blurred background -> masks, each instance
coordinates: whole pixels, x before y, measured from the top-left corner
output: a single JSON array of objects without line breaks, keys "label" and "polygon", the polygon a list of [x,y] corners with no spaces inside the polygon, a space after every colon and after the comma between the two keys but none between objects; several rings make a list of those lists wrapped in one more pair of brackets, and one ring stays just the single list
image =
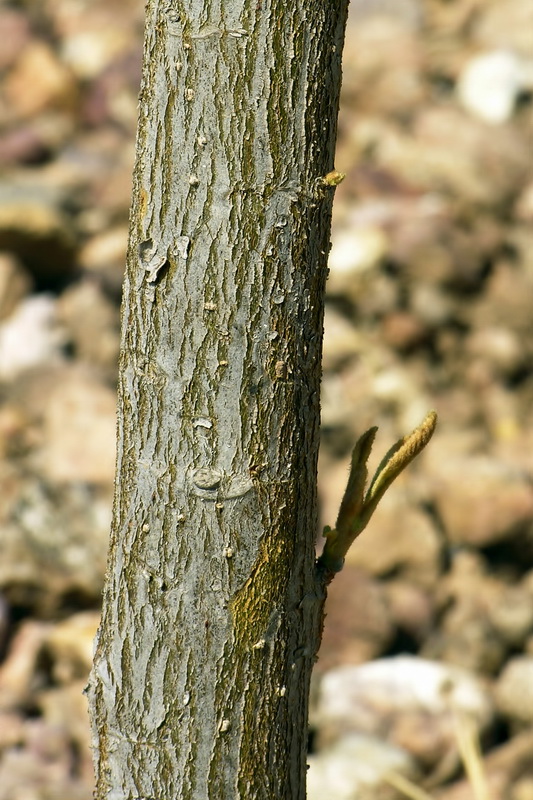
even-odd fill
[{"label": "blurred background", "polygon": [[[347,477],[351,448],[365,429],[378,424],[374,466],[394,441],[417,425],[431,407],[438,410],[440,423],[431,445],[393,486],[331,587],[325,633],[313,687],[309,800],[428,800],[533,800],[533,3],[529,0],[352,0],[347,34],[336,168],[348,175],[336,191],[325,328],[320,489],[322,523],[333,525]],[[144,12],[138,0],[4,0],[0,5],[0,749],[0,800],[90,800],[93,780],[84,687],[90,666],[105,566],[113,481],[120,288],[125,258]]]}]

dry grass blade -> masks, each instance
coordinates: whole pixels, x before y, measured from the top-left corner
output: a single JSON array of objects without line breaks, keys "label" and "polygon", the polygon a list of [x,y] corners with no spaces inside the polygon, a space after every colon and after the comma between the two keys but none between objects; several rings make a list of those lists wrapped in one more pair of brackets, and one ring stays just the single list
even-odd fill
[{"label": "dry grass blade", "polygon": [[384,778],[386,782],[411,800],[433,800],[433,798],[425,791],[419,787],[406,777],[395,771],[391,771]]},{"label": "dry grass blade", "polygon": [[457,743],[464,769],[470,783],[475,800],[491,800],[488,788],[479,740],[477,727],[472,719],[456,711],[455,716],[455,727]]}]

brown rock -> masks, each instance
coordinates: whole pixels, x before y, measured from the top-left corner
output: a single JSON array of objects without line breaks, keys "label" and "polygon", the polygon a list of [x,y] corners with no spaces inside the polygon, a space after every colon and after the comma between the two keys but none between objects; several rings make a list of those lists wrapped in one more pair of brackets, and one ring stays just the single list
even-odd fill
[{"label": "brown rock", "polygon": [[515,209],[515,216],[520,222],[533,223],[533,179],[524,188],[516,202]]},{"label": "brown rock", "polygon": [[525,776],[517,781],[512,788],[511,800],[533,800],[533,777]]},{"label": "brown rock", "polygon": [[428,330],[416,316],[411,313],[403,311],[395,311],[385,317],[383,321],[382,334],[386,342],[393,348],[401,351],[410,350],[424,342],[428,337]]},{"label": "brown rock", "polygon": [[370,524],[347,554],[347,562],[363,569],[374,575],[397,574],[419,586],[431,587],[441,570],[441,553],[442,543],[440,537],[427,514],[410,504],[406,496],[402,494],[397,486],[384,496]]},{"label": "brown rock", "polygon": [[445,614],[438,629],[428,638],[421,649],[421,654],[425,657],[442,661],[486,675],[492,675],[500,668],[507,654],[507,648],[503,641],[497,636],[486,615],[480,612],[479,606],[473,601],[469,603],[465,600],[455,606]]},{"label": "brown rock", "polygon": [[32,691],[35,687],[37,668],[37,661],[44,642],[49,631],[49,624],[28,620],[23,622],[10,643],[7,656],[0,667],[0,710],[9,711],[25,705],[30,701]]},{"label": "brown rock", "polygon": [[497,681],[495,689],[496,704],[501,714],[513,723],[530,727],[533,723],[533,656],[526,655],[513,657],[508,661]]},{"label": "brown rock", "polygon": [[491,574],[486,562],[476,553],[464,551],[455,554],[450,571],[441,581],[436,592],[436,602],[444,611],[439,628],[431,632],[421,649],[427,657],[442,659],[485,674],[494,674],[501,668],[509,649],[524,646],[533,625],[533,612],[531,608],[531,589],[528,576],[518,584],[509,584]]},{"label": "brown rock", "polygon": [[529,156],[527,143],[514,128],[501,126],[491,131],[491,137],[487,136],[484,124],[472,119],[452,108],[425,108],[420,112],[412,138],[390,129],[382,140],[378,155],[379,162],[411,183],[413,187],[430,191],[437,185],[445,195],[454,196],[467,206],[473,203],[486,207],[498,207],[522,188],[524,177],[528,173]]},{"label": "brown rock", "polygon": [[30,30],[29,21],[27,15],[16,9],[3,7],[0,11],[0,41],[2,41],[2,47],[0,51],[0,70],[3,71],[10,68],[28,43],[30,36]]},{"label": "brown rock", "polygon": [[323,357],[322,365],[324,370],[331,370],[339,367],[346,361],[360,353],[364,345],[362,336],[348,318],[338,312],[335,308],[328,304],[325,309],[324,324]]},{"label": "brown rock", "polygon": [[343,68],[347,79],[344,83],[344,98],[356,104],[360,114],[405,115],[427,99],[427,89],[423,82],[421,69],[422,51],[420,39],[415,35],[418,24],[415,18],[420,16],[420,4],[411,3],[411,8],[417,8],[409,22],[397,12],[406,2],[390,4],[389,10],[384,10],[381,2],[379,8],[365,4],[365,13],[356,15],[352,9],[354,21],[349,29],[350,45],[346,50]]},{"label": "brown rock", "polygon": [[383,588],[378,582],[367,575],[360,569],[347,564],[330,585],[326,605],[327,620],[325,624],[317,669],[321,673],[335,666],[346,664],[358,664],[381,655],[392,638],[394,632]]},{"label": "brown rock", "polygon": [[348,734],[329,747],[309,756],[308,761],[307,800],[368,800],[402,800],[402,796],[390,785],[388,779],[391,774],[408,777],[416,782],[419,776],[414,760],[402,749],[385,741],[381,738],[359,734]]},{"label": "brown rock", "polygon": [[479,327],[466,339],[464,344],[467,354],[475,361],[482,361],[487,368],[492,378],[497,377],[506,379],[510,378],[526,366],[528,354],[517,334],[508,328],[503,326]]},{"label": "brown rock", "polygon": [[100,612],[82,612],[73,615],[54,626],[50,631],[44,645],[52,665],[52,674],[54,681],[60,684],[65,684],[79,679],[86,680],[92,665],[94,640],[100,620]]},{"label": "brown rock", "polygon": [[25,120],[0,134],[0,164],[7,165],[39,163],[50,158],[68,139],[73,134],[74,122],[71,116],[65,112],[57,111],[49,111],[36,118]]},{"label": "brown rock", "polygon": [[72,74],[59,60],[53,50],[42,41],[35,40],[20,53],[12,70],[5,80],[4,89],[8,101],[20,117],[29,117],[49,108],[74,109],[77,99],[77,86]]},{"label": "brown rock", "polygon": [[75,284],[64,292],[59,299],[57,308],[58,318],[64,325],[66,336],[74,351],[75,357],[81,361],[98,367],[100,372],[108,378],[110,383],[115,383],[118,366],[119,342],[119,309],[103,293],[96,281],[86,279]]},{"label": "brown rock", "polygon": [[48,617],[56,613],[62,604],[77,601],[83,604],[99,602],[105,567],[111,508],[111,486],[101,492],[79,484],[72,484],[59,487],[44,483],[28,472],[27,464],[21,471],[0,461],[0,524],[2,528],[0,543],[0,588],[11,606],[32,609],[37,616]]},{"label": "brown rock", "polygon": [[348,229],[337,228],[333,241],[328,263],[329,271],[327,290],[330,296],[348,297],[355,302],[360,301],[371,287],[376,277],[376,272],[386,253],[388,244],[387,239],[383,231],[375,226],[363,225],[357,226],[351,225]]},{"label": "brown rock", "polygon": [[86,678],[82,681],[76,681],[58,689],[49,689],[40,693],[38,697],[38,705],[43,715],[45,723],[54,729],[59,730],[69,743],[69,750],[73,745],[79,757],[79,762],[77,766],[77,774],[82,780],[82,785],[91,786],[94,779],[91,750],[91,739],[88,714],[87,700],[83,692],[86,684]]},{"label": "brown rock", "polygon": [[6,253],[0,253],[0,321],[6,318],[13,312],[17,305],[30,291],[32,287],[32,282],[29,275],[16,258],[13,257]]},{"label": "brown rock", "polygon": [[62,381],[55,386],[47,397],[43,399],[43,445],[39,458],[43,474],[54,483],[72,483],[79,482],[109,486],[113,482],[115,461],[116,397],[114,392],[84,369],[73,368],[64,373]]},{"label": "brown rock", "polygon": [[61,199],[43,186],[6,184],[0,190],[0,249],[13,252],[38,280],[48,283],[64,277],[72,271],[75,245],[75,236],[71,221],[61,208]]},{"label": "brown rock", "polygon": [[92,794],[92,786],[90,782],[83,781],[76,775],[78,754],[74,755],[77,746],[69,741],[64,731],[39,719],[25,721],[24,728],[24,740],[20,746],[6,749],[0,762],[0,800],[13,800],[18,797],[28,800],[91,800]]},{"label": "brown rock", "polygon": [[528,301],[533,289],[533,270],[522,265],[505,261],[499,261],[488,280],[485,291],[476,302],[470,305],[468,312],[468,319],[476,328],[493,326],[507,328],[511,331],[515,332],[526,352],[532,352],[528,342],[531,335],[531,309]]},{"label": "brown rock", "polygon": [[126,225],[112,228],[104,231],[91,237],[82,248],[79,254],[79,262],[82,268],[95,275],[105,283],[110,289],[119,294],[122,282],[126,260],[126,253],[128,237],[128,229]]},{"label": "brown rock", "polygon": [[403,580],[388,580],[384,585],[385,594],[388,604],[390,617],[396,626],[413,638],[416,642],[421,642],[429,632],[434,622],[435,612],[434,604],[428,591]]},{"label": "brown rock", "polygon": [[446,456],[441,447],[439,453],[428,451],[429,470],[435,489],[435,503],[450,541],[483,547],[512,537],[529,525],[533,516],[533,489],[526,475],[509,463],[486,456]]},{"label": "brown rock", "polygon": [[533,631],[533,592],[523,585],[507,586],[502,592],[497,603],[488,605],[488,619],[498,634],[509,646],[514,648],[523,647],[529,634]]},{"label": "brown rock", "polygon": [[13,711],[0,711],[0,757],[5,749],[20,747],[24,739],[23,733],[24,725],[23,715]]},{"label": "brown rock", "polygon": [[475,42],[489,48],[503,49],[513,51],[531,59],[533,55],[533,40],[531,34],[533,27],[533,9],[529,0],[498,0],[498,3],[488,3],[482,7],[482,12],[478,17],[473,27],[472,34]]}]

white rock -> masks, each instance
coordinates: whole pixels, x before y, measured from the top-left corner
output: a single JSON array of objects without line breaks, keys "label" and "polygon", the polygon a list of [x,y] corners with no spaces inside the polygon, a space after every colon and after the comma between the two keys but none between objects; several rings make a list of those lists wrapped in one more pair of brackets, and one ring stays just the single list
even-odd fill
[{"label": "white rock", "polygon": [[56,302],[51,296],[42,294],[29,297],[20,303],[18,307],[0,327],[0,378],[11,379],[25,370],[47,362],[56,362],[60,361],[63,336],[57,325],[56,312]]},{"label": "white rock", "polygon": [[478,118],[488,123],[497,124],[505,122],[512,116],[517,96],[526,85],[526,74],[522,63],[518,56],[511,52],[497,50],[479,55],[469,60],[462,72],[457,87],[459,99],[465,109]]},{"label": "white rock", "polygon": [[385,234],[378,227],[360,227],[336,232],[333,237],[331,250],[328,263],[330,271],[327,289],[331,293],[342,293],[352,287],[353,283],[378,265],[388,250],[388,243]]},{"label": "white rock", "polygon": [[376,789],[384,784],[386,775],[391,772],[413,775],[415,771],[414,763],[410,756],[403,750],[376,738],[357,734],[351,734],[344,737],[333,746],[309,757],[308,762],[307,800],[368,800],[375,796]]},{"label": "white rock", "polygon": [[452,709],[457,712],[464,713],[475,719],[484,727],[492,719],[492,707],[489,697],[482,684],[474,675],[465,670],[412,656],[398,656],[378,660],[358,666],[345,666],[330,671],[324,675],[320,685],[317,714],[318,724],[330,724],[336,721],[342,729],[360,730],[372,733],[380,730],[385,719],[396,713],[421,710],[430,715],[444,714]]}]

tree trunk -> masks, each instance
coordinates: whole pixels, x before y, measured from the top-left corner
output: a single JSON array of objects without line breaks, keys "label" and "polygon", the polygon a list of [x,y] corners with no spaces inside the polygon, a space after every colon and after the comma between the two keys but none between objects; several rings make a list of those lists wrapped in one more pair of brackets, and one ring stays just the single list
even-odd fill
[{"label": "tree trunk", "polygon": [[324,588],[315,568],[316,494],[322,318],[334,177],[332,172],[347,0],[223,0],[149,0],[129,249],[124,289],[119,397],[117,478],[109,564],[102,620],[89,690],[99,800],[301,799],[305,797],[306,731],[310,675],[320,637]]}]

